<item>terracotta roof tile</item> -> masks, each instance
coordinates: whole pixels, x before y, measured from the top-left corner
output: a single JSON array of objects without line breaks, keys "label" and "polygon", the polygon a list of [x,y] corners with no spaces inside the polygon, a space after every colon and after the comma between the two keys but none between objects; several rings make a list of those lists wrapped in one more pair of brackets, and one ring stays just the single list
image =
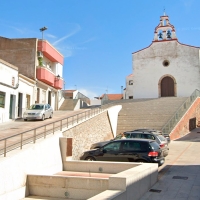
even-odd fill
[{"label": "terracotta roof tile", "polygon": [[[123,94],[106,94],[109,100],[118,100],[123,99]],[[102,99],[105,94],[104,94],[99,98]]]}]

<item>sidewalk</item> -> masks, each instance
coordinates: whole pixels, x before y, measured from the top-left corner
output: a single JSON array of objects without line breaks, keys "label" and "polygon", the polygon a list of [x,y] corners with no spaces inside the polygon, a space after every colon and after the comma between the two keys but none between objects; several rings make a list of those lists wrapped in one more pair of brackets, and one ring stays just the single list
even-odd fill
[{"label": "sidewalk", "polygon": [[152,187],[152,191],[147,192],[140,200],[200,200],[200,152],[199,154],[200,146],[200,128],[197,128],[187,135],[186,136],[175,141],[171,141],[169,154],[166,158],[165,164],[159,168],[159,173],[158,182]]},{"label": "sidewalk", "polygon": [[54,111],[53,118],[49,119],[45,119],[44,121],[34,120],[29,121],[25,121],[22,119],[18,119],[14,121],[4,122],[5,123],[0,123],[0,139],[14,135],[15,135],[24,131],[47,124],[54,122],[58,120],[72,116],[86,111],[86,109],[79,109],[81,110],[73,111]]}]

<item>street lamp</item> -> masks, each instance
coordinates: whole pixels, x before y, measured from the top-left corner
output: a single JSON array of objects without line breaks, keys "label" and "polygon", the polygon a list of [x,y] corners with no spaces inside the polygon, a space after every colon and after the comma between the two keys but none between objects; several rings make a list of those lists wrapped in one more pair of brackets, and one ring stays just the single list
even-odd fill
[{"label": "street lamp", "polygon": [[43,39],[43,33],[46,29],[47,31],[47,27],[43,27],[41,28],[40,29],[41,33],[42,31],[42,41]]}]

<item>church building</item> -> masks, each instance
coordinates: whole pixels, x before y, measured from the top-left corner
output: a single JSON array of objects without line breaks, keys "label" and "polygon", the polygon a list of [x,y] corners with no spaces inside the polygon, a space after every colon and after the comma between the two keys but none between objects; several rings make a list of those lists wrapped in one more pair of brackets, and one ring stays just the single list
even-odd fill
[{"label": "church building", "polygon": [[154,34],[154,38],[151,44],[147,47],[136,52],[132,53],[132,74],[126,77],[126,89],[124,92],[124,98],[127,99],[151,98],[170,97],[188,97],[193,93],[195,89],[200,89],[200,48],[180,43],[176,35],[175,28],[170,22],[168,16],[164,14],[164,15],[160,17],[160,22],[155,29]]}]

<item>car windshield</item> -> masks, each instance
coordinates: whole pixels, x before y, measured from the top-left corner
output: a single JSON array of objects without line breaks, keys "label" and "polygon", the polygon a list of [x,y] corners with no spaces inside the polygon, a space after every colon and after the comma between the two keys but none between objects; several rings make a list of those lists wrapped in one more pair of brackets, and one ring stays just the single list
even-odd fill
[{"label": "car windshield", "polygon": [[30,110],[43,110],[44,106],[45,105],[32,105],[30,108]]}]

